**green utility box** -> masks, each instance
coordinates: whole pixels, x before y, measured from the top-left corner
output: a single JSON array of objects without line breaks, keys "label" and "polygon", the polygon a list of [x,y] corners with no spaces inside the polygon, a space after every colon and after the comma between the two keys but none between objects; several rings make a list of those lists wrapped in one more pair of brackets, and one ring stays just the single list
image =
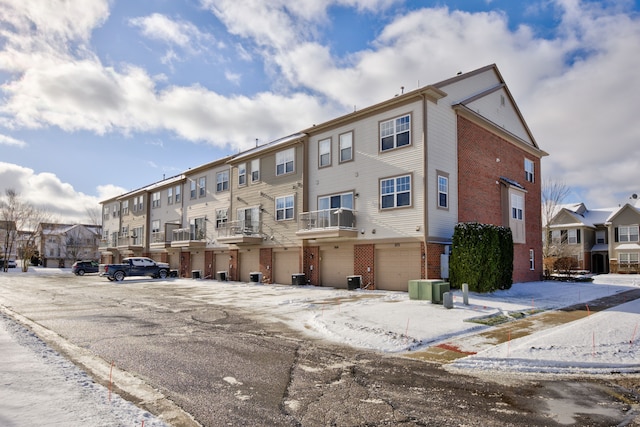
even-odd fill
[{"label": "green utility box", "polygon": [[449,292],[450,290],[450,283],[441,282],[433,285],[432,293],[432,297],[431,302],[439,304],[443,304],[444,297],[444,293]]},{"label": "green utility box", "polygon": [[[408,283],[409,291],[409,295],[410,299],[422,300],[426,300],[433,301],[434,292],[435,286],[443,283],[443,280],[427,279],[421,279],[417,280],[410,280]],[[440,302],[442,299],[440,296]]]}]

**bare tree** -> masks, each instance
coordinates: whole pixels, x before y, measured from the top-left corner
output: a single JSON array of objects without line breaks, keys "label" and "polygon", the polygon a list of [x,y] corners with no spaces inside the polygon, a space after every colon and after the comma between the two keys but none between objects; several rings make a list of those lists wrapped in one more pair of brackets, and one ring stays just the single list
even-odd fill
[{"label": "bare tree", "polygon": [[550,180],[545,180],[542,184],[541,192],[542,216],[544,233],[543,260],[545,275],[554,269],[554,263],[557,258],[562,255],[564,251],[558,245],[562,246],[563,242],[554,242],[551,236],[551,222],[554,217],[559,211],[564,201],[571,191],[571,189],[561,182]]},{"label": "bare tree", "polygon": [[99,205],[92,208],[87,207],[86,210],[87,217],[89,220],[89,224],[94,225],[101,225],[102,221],[102,210],[100,206]]},{"label": "bare tree", "polygon": [[[38,236],[38,226],[49,218],[49,214],[44,210],[23,201],[14,189],[6,189],[5,196],[0,202],[0,218],[4,226],[3,233],[3,259],[8,260],[10,255],[17,249],[18,243],[20,246],[19,251],[16,251],[22,260],[22,267],[23,271],[27,271],[29,263],[37,248],[35,243]],[[3,271],[7,271],[6,261],[3,267]]]}]

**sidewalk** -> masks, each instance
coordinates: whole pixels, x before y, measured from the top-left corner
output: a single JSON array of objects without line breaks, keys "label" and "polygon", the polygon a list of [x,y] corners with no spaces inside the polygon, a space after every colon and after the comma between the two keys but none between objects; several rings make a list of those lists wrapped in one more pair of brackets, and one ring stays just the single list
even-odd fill
[{"label": "sidewalk", "polygon": [[140,409],[103,386],[96,383],[85,373],[49,347],[33,333],[23,326],[0,313],[0,425],[5,427],[40,426],[98,426],[111,427],[130,426],[163,427],[167,425],[148,412]]}]

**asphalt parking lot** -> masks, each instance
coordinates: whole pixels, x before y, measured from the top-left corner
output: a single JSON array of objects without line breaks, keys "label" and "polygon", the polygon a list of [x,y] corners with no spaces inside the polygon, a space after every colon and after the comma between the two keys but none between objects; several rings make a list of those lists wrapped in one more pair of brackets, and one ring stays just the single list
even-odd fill
[{"label": "asphalt parking lot", "polygon": [[[495,375],[491,378],[449,373],[438,364],[341,345],[310,336],[274,317],[257,316],[249,307],[238,307],[216,298],[215,282],[201,283],[185,280],[130,280],[116,285],[96,276],[77,277],[58,274],[33,277],[0,276],[0,304],[5,311],[37,327],[43,337],[62,353],[91,373],[97,381],[105,381],[106,367],[113,363],[122,374],[114,383],[119,393],[177,426],[188,425],[343,425],[348,426],[381,425],[639,425],[636,415],[638,396],[637,382],[582,378],[516,377]],[[145,390],[160,394],[162,399],[150,398]]]}]

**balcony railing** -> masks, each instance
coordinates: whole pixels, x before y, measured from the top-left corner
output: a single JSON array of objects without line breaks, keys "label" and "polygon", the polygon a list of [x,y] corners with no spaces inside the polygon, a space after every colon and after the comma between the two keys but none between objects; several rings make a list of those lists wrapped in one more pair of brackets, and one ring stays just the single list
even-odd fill
[{"label": "balcony railing", "polygon": [[350,238],[357,237],[356,220],[355,211],[345,208],[339,208],[337,209],[328,209],[301,213],[299,216],[297,235],[302,238],[307,239],[338,238]]},{"label": "balcony railing", "polygon": [[119,236],[118,239],[117,246],[120,247],[143,246],[144,242],[142,236]]},{"label": "balcony railing", "polygon": [[206,234],[204,230],[193,230],[189,228],[179,228],[181,229],[176,229],[172,231],[172,242],[179,241],[202,241],[206,239]]},{"label": "balcony railing", "polygon": [[301,213],[299,217],[299,230],[312,230],[334,228],[351,229],[355,229],[356,225],[356,218],[355,213],[353,210],[345,208],[341,208],[337,209],[328,209]]},{"label": "balcony railing", "polygon": [[[163,232],[152,232],[151,237],[151,244],[158,244],[170,242],[170,238],[169,240],[165,240],[165,233]],[[171,235],[168,236],[171,237]]]},{"label": "balcony railing", "polygon": [[239,220],[237,221],[231,221],[226,223],[220,224],[218,230],[217,228],[219,238],[250,236],[262,236],[261,225],[260,221],[244,220]]}]

